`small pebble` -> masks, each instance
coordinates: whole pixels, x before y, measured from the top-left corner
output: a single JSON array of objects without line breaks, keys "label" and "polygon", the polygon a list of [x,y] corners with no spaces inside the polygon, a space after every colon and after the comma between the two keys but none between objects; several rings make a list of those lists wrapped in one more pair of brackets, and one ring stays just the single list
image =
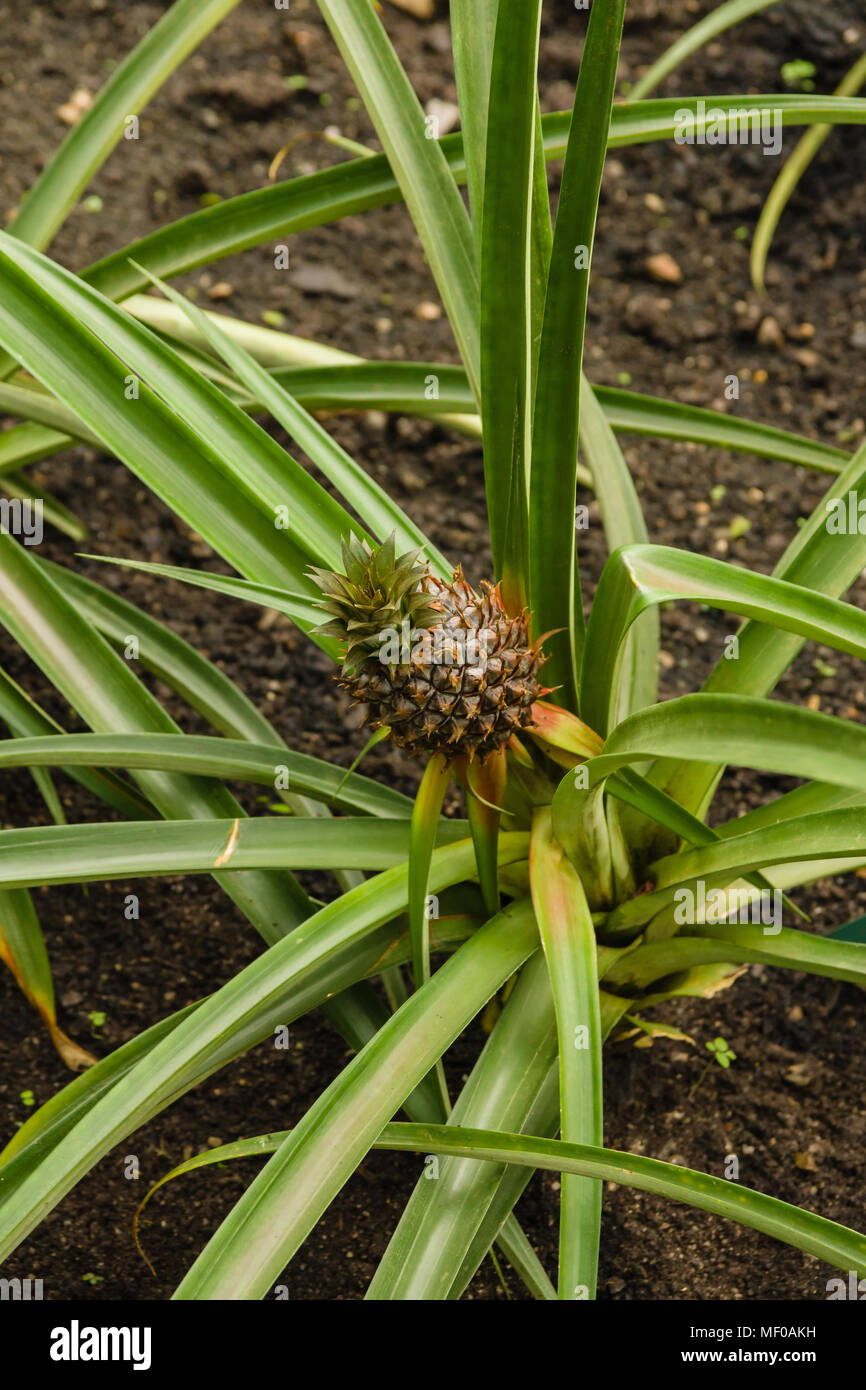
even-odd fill
[{"label": "small pebble", "polygon": [[69,101],[57,109],[57,114],[62,121],[71,127],[78,124],[84,114],[93,104],[93,94],[86,89],[78,89],[72,95]]},{"label": "small pebble", "polygon": [[772,316],[766,316],[760,323],[757,334],[757,341],[761,346],[777,348],[781,348],[784,343],[784,336],[777,320]]},{"label": "small pebble", "polygon": [[648,257],[645,263],[647,269],[652,277],[661,282],[674,284],[682,282],[683,272],[677,262],[667,253],[662,252]]}]

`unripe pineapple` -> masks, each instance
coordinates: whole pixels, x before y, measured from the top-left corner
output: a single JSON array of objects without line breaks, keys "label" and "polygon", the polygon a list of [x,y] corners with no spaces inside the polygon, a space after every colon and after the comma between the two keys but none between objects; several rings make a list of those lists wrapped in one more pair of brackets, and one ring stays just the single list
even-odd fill
[{"label": "unripe pineapple", "polygon": [[504,746],[515,731],[532,723],[532,703],[546,692],[537,677],[544,658],[537,643],[530,646],[528,614],[507,615],[497,587],[484,582],[479,596],[456,569],[450,584],[430,574],[418,551],[396,556],[394,535],[374,549],[353,535],[342,543],[344,574],[316,569],[311,574],[325,596],[320,605],[332,618],[318,630],[337,637],[347,645],[339,682],[355,701],[367,705],[366,721],[375,727],[388,726],[393,741],[411,753],[484,756]]}]

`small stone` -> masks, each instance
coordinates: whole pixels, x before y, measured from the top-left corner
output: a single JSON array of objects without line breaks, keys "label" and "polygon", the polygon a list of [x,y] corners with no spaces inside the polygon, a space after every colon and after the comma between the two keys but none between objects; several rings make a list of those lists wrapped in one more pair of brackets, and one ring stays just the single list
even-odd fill
[{"label": "small stone", "polygon": [[429,20],[433,18],[435,13],[435,0],[389,0],[392,5],[420,20]]},{"label": "small stone", "polygon": [[798,1004],[794,1004],[788,1011],[787,1016],[790,1022],[801,1022],[804,1016],[802,1007]]},{"label": "small stone", "polygon": [[648,210],[658,215],[663,215],[666,211],[666,205],[661,197],[655,193],[649,191],[644,198],[644,203]]},{"label": "small stone", "polygon": [[806,1171],[813,1172],[817,1171],[818,1166],[814,1158],[810,1153],[799,1151],[795,1153],[795,1163],[798,1168]]},{"label": "small stone", "polygon": [[645,263],[647,269],[652,277],[661,282],[673,284],[682,282],[683,276],[682,269],[669,253],[661,252],[648,257]]},{"label": "small stone", "polygon": [[784,336],[777,320],[772,316],[767,315],[760,323],[757,334],[757,341],[761,346],[777,348],[781,348],[784,343]]},{"label": "small stone", "polygon": [[440,138],[455,129],[460,124],[460,111],[456,103],[432,97],[426,104],[424,109],[427,116],[433,118],[435,129],[435,138]]},{"label": "small stone", "polygon": [[806,1059],[791,1066],[785,1072],[785,1079],[792,1084],[802,1088],[808,1087],[816,1077],[818,1072],[818,1066],[810,1056]]},{"label": "small stone", "polygon": [[432,301],[421,301],[413,308],[413,313],[415,317],[423,321],[427,321],[431,322],[439,319],[442,315],[442,309],[440,305]]},{"label": "small stone", "polygon": [[317,295],[328,294],[341,299],[354,299],[362,293],[358,284],[344,275],[339,268],[323,264],[302,265],[290,273],[291,283],[306,293]]},{"label": "small stone", "polygon": [[659,665],[666,669],[670,669],[674,667],[675,663],[675,659],[672,654],[664,650],[660,650],[658,656]]},{"label": "small stone", "polygon": [[233,287],[229,282],[221,281],[210,287],[207,291],[207,297],[211,300],[223,300],[229,298],[233,292]]},{"label": "small stone", "polygon": [[93,94],[86,89],[78,89],[72,95],[69,101],[57,109],[57,114],[62,121],[71,127],[78,124],[84,114],[93,104]]}]

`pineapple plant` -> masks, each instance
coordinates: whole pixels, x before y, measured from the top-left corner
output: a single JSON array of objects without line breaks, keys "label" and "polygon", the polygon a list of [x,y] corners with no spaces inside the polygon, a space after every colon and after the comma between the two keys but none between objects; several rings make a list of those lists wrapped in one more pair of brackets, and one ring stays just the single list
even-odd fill
[{"label": "pineapple plant", "polygon": [[538,673],[545,660],[540,641],[530,642],[528,612],[508,615],[499,588],[483,580],[481,595],[468,585],[458,567],[449,582],[432,575],[416,550],[396,557],[394,534],[374,548],[354,535],[342,540],[343,573],[315,568],[310,572],[323,593],[322,607],[333,617],[318,630],[346,644],[339,681],[353,702],[366,705],[365,723],[387,731],[393,742],[413,755],[441,753],[451,758],[485,756],[506,746],[517,731],[533,723],[533,703],[550,691],[539,684]]}]

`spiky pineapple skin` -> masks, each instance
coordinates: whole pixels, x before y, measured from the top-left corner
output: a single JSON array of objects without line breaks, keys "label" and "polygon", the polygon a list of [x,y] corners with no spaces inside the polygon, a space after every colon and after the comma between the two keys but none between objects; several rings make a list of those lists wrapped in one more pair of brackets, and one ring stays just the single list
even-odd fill
[{"label": "spiky pineapple skin", "polygon": [[538,646],[530,644],[528,614],[507,615],[497,588],[485,583],[479,596],[456,570],[450,584],[427,573],[418,587],[429,596],[429,606],[441,617],[429,628],[438,659],[429,662],[423,649],[400,662],[388,663],[373,655],[354,670],[344,671],[337,679],[353,701],[367,706],[365,721],[374,727],[389,726],[391,739],[410,754],[480,757],[482,761],[491,753],[502,748],[516,731],[533,723],[532,704],[543,694],[538,674],[544,659]]}]

